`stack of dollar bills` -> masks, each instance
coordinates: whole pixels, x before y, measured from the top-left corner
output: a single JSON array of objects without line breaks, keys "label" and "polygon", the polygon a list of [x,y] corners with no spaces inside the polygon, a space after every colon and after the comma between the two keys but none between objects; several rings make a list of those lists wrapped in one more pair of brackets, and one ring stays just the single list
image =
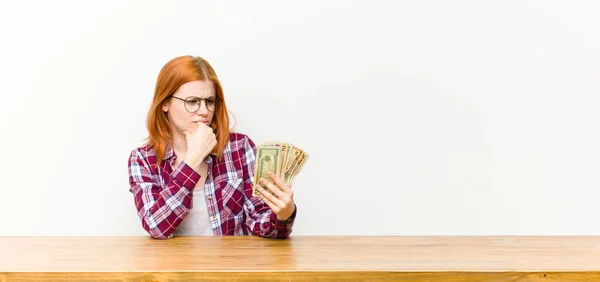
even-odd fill
[{"label": "stack of dollar bills", "polygon": [[[309,157],[307,153],[298,147],[286,142],[269,141],[259,144],[257,147],[257,157],[254,174],[254,183],[259,184],[260,178],[263,178],[272,184],[273,182],[268,175],[269,171],[282,179],[289,188],[293,186],[294,180],[301,170]],[[253,195],[257,196],[260,192],[255,188],[253,192]],[[262,184],[261,186],[268,191]]]}]

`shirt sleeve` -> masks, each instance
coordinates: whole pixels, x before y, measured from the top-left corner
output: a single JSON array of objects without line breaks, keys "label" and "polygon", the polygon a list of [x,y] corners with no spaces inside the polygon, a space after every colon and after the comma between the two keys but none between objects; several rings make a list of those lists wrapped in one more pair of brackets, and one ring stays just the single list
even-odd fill
[{"label": "shirt sleeve", "polygon": [[192,192],[201,175],[184,162],[181,162],[173,171],[165,187],[163,187],[159,181],[157,176],[152,174],[148,162],[137,149],[131,152],[128,164],[130,191],[134,196],[135,206],[143,227],[153,238],[160,239],[168,239],[172,237],[175,230],[189,212],[191,208],[193,194]]},{"label": "shirt sleeve", "polygon": [[244,210],[246,214],[246,223],[248,228],[253,235],[269,238],[283,239],[289,237],[292,231],[296,215],[296,204],[294,207],[294,211],[290,219],[284,222],[278,220],[276,215],[267,204],[258,197],[253,196],[254,167],[256,162],[256,146],[252,140],[246,136],[243,143],[243,153],[244,191],[245,195]]}]

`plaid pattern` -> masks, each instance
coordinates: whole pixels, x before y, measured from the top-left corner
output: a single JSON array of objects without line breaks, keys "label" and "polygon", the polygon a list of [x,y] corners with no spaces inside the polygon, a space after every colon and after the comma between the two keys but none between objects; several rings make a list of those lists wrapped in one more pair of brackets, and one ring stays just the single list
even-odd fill
[{"label": "plaid pattern", "polygon": [[[285,238],[290,235],[296,214],[296,209],[288,222],[280,222],[271,210],[260,198],[252,196],[254,169],[256,158],[256,146],[248,136],[240,133],[231,133],[229,142],[224,150],[222,162],[217,162],[215,155],[210,154],[204,161],[210,165],[204,188],[210,223],[215,235],[253,235],[271,238]],[[128,160],[130,191],[133,195],[136,208],[143,227],[153,238],[166,239],[173,237],[173,233],[192,208],[193,190],[200,178],[199,174],[184,162],[173,168],[171,164],[178,158],[171,147],[166,150],[165,160],[157,170],[155,151],[147,145],[132,151]]]}]

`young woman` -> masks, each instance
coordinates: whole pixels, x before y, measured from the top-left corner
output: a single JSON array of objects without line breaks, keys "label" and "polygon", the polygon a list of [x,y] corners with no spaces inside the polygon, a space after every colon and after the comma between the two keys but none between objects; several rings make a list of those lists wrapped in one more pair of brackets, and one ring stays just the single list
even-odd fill
[{"label": "young woman", "polygon": [[221,85],[213,68],[207,61],[199,57],[181,56],[171,60],[162,68],[158,76],[152,104],[147,117],[147,126],[149,133],[146,144],[133,150],[128,159],[130,191],[134,197],[134,201],[142,226],[153,238],[166,239],[176,236],[227,235],[253,235],[270,238],[287,238],[291,234],[296,212],[292,190],[278,177],[270,175],[274,185],[261,178],[261,183],[273,193],[267,192],[258,184],[259,197],[252,196],[256,151],[255,143],[245,134],[230,132],[228,114]]}]

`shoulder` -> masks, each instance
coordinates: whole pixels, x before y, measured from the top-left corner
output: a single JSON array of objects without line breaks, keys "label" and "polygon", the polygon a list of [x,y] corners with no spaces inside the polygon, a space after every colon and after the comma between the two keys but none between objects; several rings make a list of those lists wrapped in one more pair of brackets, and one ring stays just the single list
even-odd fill
[{"label": "shoulder", "polygon": [[156,157],[155,151],[154,150],[152,146],[146,144],[142,146],[135,148],[130,151],[129,158],[130,164],[137,161],[142,161],[147,163],[150,162],[155,161]]},{"label": "shoulder", "polygon": [[256,153],[257,149],[252,139],[247,135],[242,133],[232,132],[230,135],[230,142],[228,148],[230,148],[229,152],[236,163],[241,162],[242,166],[240,167],[248,166],[252,165],[256,159]]},{"label": "shoulder", "polygon": [[252,149],[253,151],[255,148],[255,144],[253,140],[247,135],[242,133],[236,132],[231,132],[230,135],[230,142],[231,150],[234,151],[242,150],[245,151]]},{"label": "shoulder", "polygon": [[138,155],[144,157],[151,156],[155,156],[155,152],[152,146],[151,146],[147,144],[137,147],[130,151],[130,155]]}]

